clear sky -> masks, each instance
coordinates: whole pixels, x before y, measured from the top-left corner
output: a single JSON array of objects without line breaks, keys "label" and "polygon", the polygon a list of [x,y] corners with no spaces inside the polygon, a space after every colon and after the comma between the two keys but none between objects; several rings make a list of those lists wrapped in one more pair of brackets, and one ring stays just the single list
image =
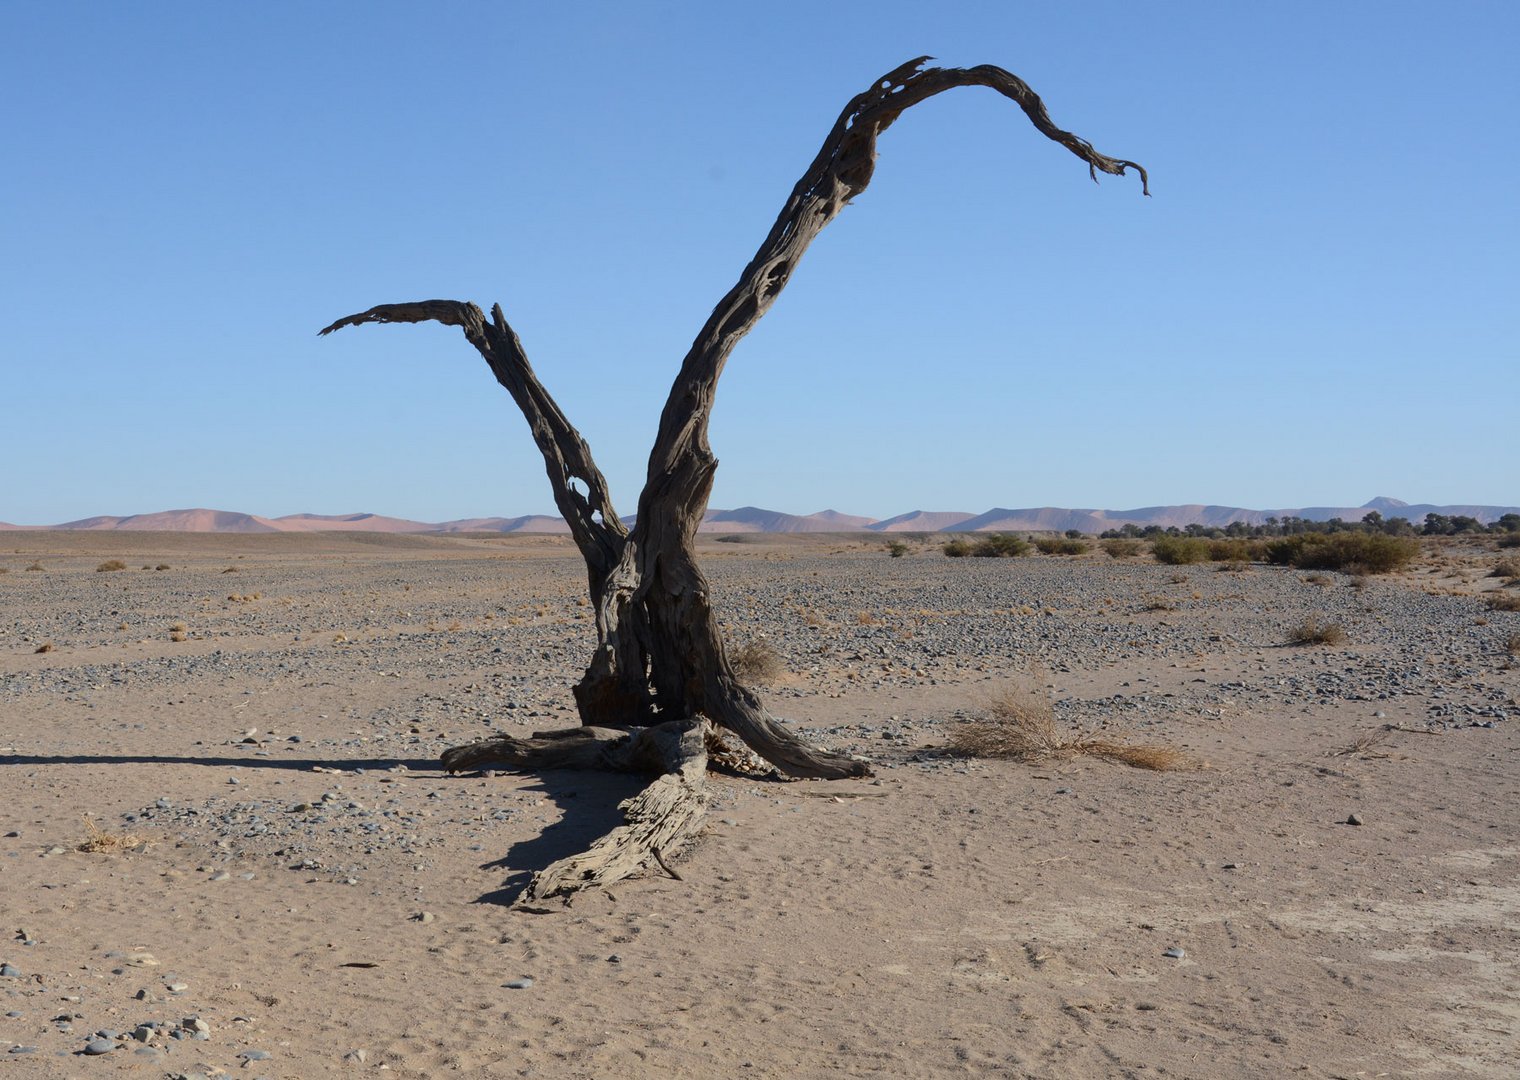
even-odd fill
[{"label": "clear sky", "polygon": [[735,353],[721,385],[710,437],[721,462],[712,505],[887,515],[913,509],[1223,503],[1261,508],[1358,504],[1377,494],[1430,502],[1520,503],[1520,65],[1520,5],[1503,2],[831,3],[81,3],[0,3],[0,452],[0,520],[24,524],[199,506],[269,515],[366,511],[427,520],[553,511],[541,464],[521,416],[456,329],[366,326],[318,339],[320,326],[377,303],[440,297],[503,304],[541,378],[589,440],[624,509],[634,508],[659,410],[690,339],[749,258],[846,100],[902,61],[927,52],[946,65],[999,64],[1029,80],[1061,125],[1151,170],[1152,199],[1130,178],[1090,182],[1085,167],[989,90],[955,90],[913,109],[884,136],[873,186],[817,240],[774,309]]}]

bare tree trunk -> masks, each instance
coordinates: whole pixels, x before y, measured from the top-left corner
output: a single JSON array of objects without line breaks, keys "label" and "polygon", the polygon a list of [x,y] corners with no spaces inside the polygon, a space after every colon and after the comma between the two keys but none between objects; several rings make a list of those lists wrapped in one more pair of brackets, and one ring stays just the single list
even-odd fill
[{"label": "bare tree trunk", "polygon": [[[710,607],[708,584],[696,562],[693,544],[709,498],[717,463],[706,438],[718,379],[735,345],[771,307],[814,237],[866,188],[874,171],[877,136],[911,106],[953,87],[978,85],[992,88],[1020,106],[1037,129],[1086,162],[1091,173],[1123,174],[1139,165],[1099,154],[1084,140],[1053,125],[1039,97],[1020,79],[1001,68],[924,69],[925,56],[893,70],[847,104],[808,170],[800,178],[759,250],[704,324],[682,364],[663,411],[632,532],[620,521],[588,446],[537,379],[516,335],[496,305],[489,321],[475,304],[444,300],[384,305],[338,320],[320,333],[369,322],[437,322],[460,327],[522,410],[545,462],[554,497],[587,564],[589,591],[596,617],[598,642],[585,674],[573,691],[582,720],[589,729],[653,729],[702,717],[729,730],[783,773],[798,777],[833,778],[868,775],[866,762],[810,746],[772,719],[732,671]],[[523,752],[506,737],[447,752],[448,767],[491,760],[546,767],[552,758]],[[557,889],[573,881],[607,879],[579,872],[555,879]],[[582,736],[582,749],[600,742],[597,736]],[[692,757],[674,769],[687,776]],[[653,799],[668,815],[673,804]]]}]

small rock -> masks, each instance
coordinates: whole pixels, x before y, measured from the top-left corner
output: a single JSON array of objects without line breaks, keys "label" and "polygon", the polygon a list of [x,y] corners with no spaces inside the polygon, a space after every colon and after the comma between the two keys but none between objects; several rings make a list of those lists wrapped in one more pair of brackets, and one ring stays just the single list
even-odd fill
[{"label": "small rock", "polygon": [[227,871],[223,870],[212,874],[209,879],[210,881],[215,882],[230,880],[231,874]]},{"label": "small rock", "polygon": [[424,924],[428,924],[434,922],[436,917],[432,912],[426,911],[421,911],[413,916],[413,920]]},{"label": "small rock", "polygon": [[83,1050],[84,1054],[92,1056],[104,1055],[116,1049],[116,1043],[108,1039],[93,1039],[86,1044]]},{"label": "small rock", "polygon": [[0,963],[0,977],[21,978],[21,971],[9,963]]},{"label": "small rock", "polygon": [[167,989],[173,993],[180,993],[188,989],[188,985],[182,982],[172,982],[165,985]]},{"label": "small rock", "polygon": [[1180,947],[1171,947],[1164,951],[1163,956],[1175,959],[1180,959],[1186,956],[1185,950]]},{"label": "small rock", "polygon": [[1222,868],[1226,870],[1235,870],[1240,869],[1240,864],[1232,862],[1223,864]]},{"label": "small rock", "polygon": [[607,962],[614,964],[622,964],[622,957],[618,954],[613,953],[607,957]]},{"label": "small rock", "polygon": [[265,1050],[252,1049],[241,1052],[237,1056],[248,1061],[260,1061],[270,1059],[271,1054]]},{"label": "small rock", "polygon": [[38,1048],[34,1046],[13,1046],[8,1053],[19,1055],[26,1054],[30,1054],[38,1052]]},{"label": "small rock", "polygon": [[367,1058],[367,1052],[362,1048],[351,1051],[344,1055],[344,1060],[354,1062],[358,1064],[364,1064]]},{"label": "small rock", "polygon": [[530,989],[533,985],[533,979],[525,977],[509,981],[503,985],[505,988],[514,989]]},{"label": "small rock", "polygon": [[1345,823],[1352,826],[1361,826],[1365,823],[1357,814],[1353,813],[1348,816]]}]

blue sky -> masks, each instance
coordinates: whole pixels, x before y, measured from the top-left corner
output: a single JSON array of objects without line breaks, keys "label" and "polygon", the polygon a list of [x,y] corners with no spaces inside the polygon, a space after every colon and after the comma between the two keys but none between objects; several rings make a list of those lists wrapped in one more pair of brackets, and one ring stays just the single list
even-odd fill
[{"label": "blue sky", "polygon": [[1061,125],[1151,170],[1153,199],[1131,178],[1091,183],[1084,167],[989,90],[955,90],[912,110],[883,137],[873,186],[817,240],[774,309],[736,351],[721,384],[710,436],[721,463],[712,505],[868,513],[1045,505],[1118,508],[1189,501],[1264,507],[1355,504],[1380,494],[1433,502],[1520,503],[1520,327],[1518,7],[1511,3],[926,3],[210,4],[18,3],[0,4],[0,315],[0,520],[28,524],[201,505],[264,514],[367,511],[429,520],[553,510],[541,465],[520,415],[455,329],[369,326],[318,339],[321,325],[377,303],[440,297],[502,303],[544,382],[588,438],[623,507],[634,507],[660,407],[691,336],[749,258],[846,100],[902,61],[927,52],[946,65],[999,64],[1029,80]]}]

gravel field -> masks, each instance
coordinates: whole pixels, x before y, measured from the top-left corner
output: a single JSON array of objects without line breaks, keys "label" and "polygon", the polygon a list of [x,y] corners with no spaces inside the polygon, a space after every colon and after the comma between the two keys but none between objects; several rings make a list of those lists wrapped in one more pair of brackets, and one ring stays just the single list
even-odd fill
[{"label": "gravel field", "polygon": [[[858,538],[762,537],[702,545],[729,644],[768,643],[785,671],[760,688],[774,714],[875,763],[875,780],[790,785],[715,777],[711,830],[681,861],[682,881],[649,874],[545,915],[511,906],[530,873],[610,828],[637,779],[587,774],[442,776],[440,750],[493,732],[573,726],[570,692],[593,643],[582,568],[567,541],[549,538],[14,533],[0,550],[0,878],[8,924],[0,954],[0,1076],[186,1075],[312,1076],[375,1068],[396,1076],[831,1075],[1189,1076],[1510,1075],[1520,1019],[1516,827],[1520,613],[1489,609],[1488,551],[1442,547],[1405,575],[1359,579],[1269,567],[1166,566],[1103,556],[947,560],[926,542],[900,560]],[[946,729],[1010,687],[1047,693],[1063,726],[1179,748],[1204,767],[1161,775],[1085,760],[1029,765],[945,755]],[[1312,620],[1344,630],[1340,645],[1288,646],[1293,629]]]}]

